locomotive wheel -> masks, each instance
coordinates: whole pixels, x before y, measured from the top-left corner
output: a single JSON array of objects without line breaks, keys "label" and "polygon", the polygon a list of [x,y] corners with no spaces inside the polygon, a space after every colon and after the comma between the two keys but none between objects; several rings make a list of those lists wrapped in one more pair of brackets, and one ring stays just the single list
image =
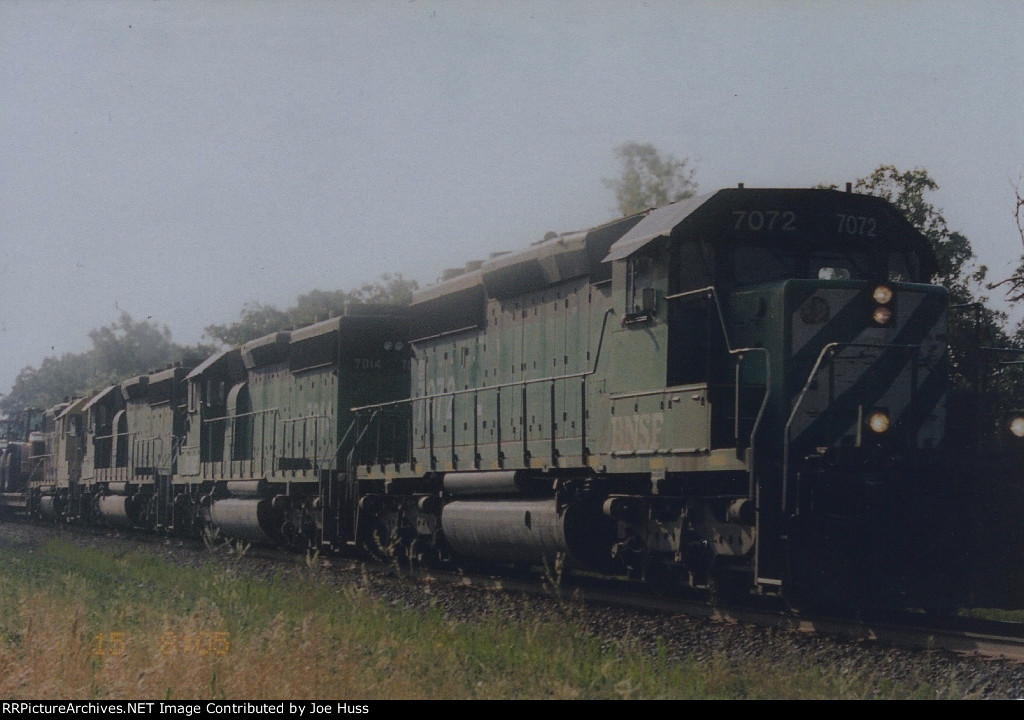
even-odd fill
[{"label": "locomotive wheel", "polygon": [[431,569],[441,567],[443,563],[440,554],[433,544],[427,540],[417,536],[411,543],[408,554],[410,563],[423,568]]},{"label": "locomotive wheel", "polygon": [[304,508],[300,508],[285,518],[280,529],[280,536],[285,547],[291,550],[299,552],[316,550],[319,545],[317,541],[315,524]]},{"label": "locomotive wheel", "polygon": [[179,503],[172,503],[173,521],[173,535],[181,537],[186,537],[201,536],[203,526],[199,519],[198,507],[189,498]]},{"label": "locomotive wheel", "polygon": [[718,563],[709,573],[709,586],[712,601],[716,604],[721,603],[725,604],[738,603],[744,600],[749,595],[751,587],[751,571],[748,567]]},{"label": "locomotive wheel", "polygon": [[407,558],[407,548],[403,542],[397,527],[385,522],[376,522],[372,528],[366,531],[362,544],[365,551],[368,555],[381,562],[397,562],[404,563]]}]

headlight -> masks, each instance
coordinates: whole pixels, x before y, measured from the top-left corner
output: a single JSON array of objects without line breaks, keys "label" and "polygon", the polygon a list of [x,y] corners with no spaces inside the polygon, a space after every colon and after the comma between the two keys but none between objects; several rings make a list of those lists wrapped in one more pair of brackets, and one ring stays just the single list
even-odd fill
[{"label": "headlight", "polygon": [[890,428],[890,418],[885,412],[877,411],[869,416],[867,423],[868,427],[874,432],[880,434],[884,433]]},{"label": "headlight", "polygon": [[890,308],[883,306],[879,306],[873,311],[872,318],[876,324],[881,326],[888,325],[892,319],[892,312]]},{"label": "headlight", "polygon": [[872,322],[877,326],[882,327],[889,326],[892,322],[895,316],[895,295],[893,289],[888,285],[884,284],[880,284],[874,287],[871,296],[870,308]]},{"label": "headlight", "polygon": [[1013,416],[1009,423],[1009,431],[1015,436],[1019,438],[1024,438],[1024,416]]}]

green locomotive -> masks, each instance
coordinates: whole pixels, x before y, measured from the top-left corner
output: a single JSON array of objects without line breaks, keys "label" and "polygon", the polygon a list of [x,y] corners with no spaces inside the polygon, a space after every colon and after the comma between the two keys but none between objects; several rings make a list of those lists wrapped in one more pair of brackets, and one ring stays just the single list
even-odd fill
[{"label": "green locomotive", "polygon": [[352,523],[343,508],[353,507],[355,499],[344,494],[337,459],[345,458],[358,437],[352,434],[352,407],[373,400],[405,398],[408,393],[408,356],[406,320],[400,308],[370,307],[290,332],[274,333],[212,357],[189,373],[188,431],[181,449],[180,470],[174,479],[173,499],[181,527],[211,526],[227,537],[260,542],[275,542],[298,547],[336,544],[333,539]]},{"label": "green locomotive", "polygon": [[[900,539],[900,512],[923,462],[944,439],[946,290],[927,284],[934,263],[926,240],[890,205],[876,197],[828,190],[754,190],[740,187],[693,198],[583,232],[548,239],[519,254],[496,257],[418,295],[410,309],[414,328],[411,400],[369,408],[383,424],[389,411],[400,422],[403,408],[412,416],[408,449],[381,448],[398,462],[380,460],[357,469],[377,531],[421,552],[517,564],[537,564],[561,554],[579,566],[678,581],[693,586],[808,597],[875,586],[893,570],[883,560]],[[385,489],[375,495],[369,479],[383,479]]]}]

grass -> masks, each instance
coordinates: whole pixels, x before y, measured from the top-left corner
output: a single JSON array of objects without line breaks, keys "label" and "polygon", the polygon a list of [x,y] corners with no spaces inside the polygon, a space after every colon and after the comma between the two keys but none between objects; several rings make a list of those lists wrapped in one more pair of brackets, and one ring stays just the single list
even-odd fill
[{"label": "grass", "polygon": [[[54,542],[33,550],[0,547],[0,697],[24,699],[431,699],[496,698],[500,699],[913,698],[961,697],[954,686],[936,688],[912,679],[901,685],[864,669],[843,673],[808,666],[797,657],[785,663],[757,661],[736,665],[717,655],[704,660],[671,658],[665,646],[640,650],[636,638],[624,637],[611,644],[586,630],[571,602],[561,601],[552,613],[522,608],[515,623],[509,621],[507,595],[472,622],[449,620],[438,607],[414,609],[381,600],[368,590],[365,576],[341,585],[314,571],[258,579],[239,571],[238,559],[217,555],[200,567],[177,567],[146,549],[119,554]],[[308,557],[305,565],[313,571],[317,559]]]},{"label": "grass", "polygon": [[1004,608],[970,608],[963,611],[959,614],[969,617],[1002,622],[1020,623],[1024,623],[1024,609]]}]

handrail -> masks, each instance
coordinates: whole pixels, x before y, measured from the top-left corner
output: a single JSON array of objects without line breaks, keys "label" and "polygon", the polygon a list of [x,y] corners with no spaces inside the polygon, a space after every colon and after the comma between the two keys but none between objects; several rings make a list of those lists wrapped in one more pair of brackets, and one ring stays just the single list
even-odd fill
[{"label": "handrail", "polygon": [[281,420],[281,424],[304,422],[311,419],[316,420],[323,419],[329,422],[331,421],[331,417],[324,414],[312,414],[291,418],[286,418]]},{"label": "handrail", "polygon": [[175,456],[174,447],[178,440],[172,435],[172,446],[169,453],[165,446],[166,436],[156,435],[141,438],[139,430],[120,433],[114,433],[110,435],[93,435],[93,442],[100,441],[125,439],[126,447],[126,455],[125,464],[117,464],[116,451],[112,443],[110,465],[104,467],[93,465],[93,471],[107,471],[107,474],[135,477],[138,463],[148,459],[152,462],[146,467],[150,466],[154,468],[171,467]]},{"label": "handrail", "polygon": [[[94,435],[92,441],[95,448],[99,441],[110,441],[109,454],[109,465],[104,467],[95,465],[96,459],[94,455],[94,472],[102,472],[106,475],[111,475],[115,477],[124,476],[125,480],[135,475],[129,469],[133,455],[133,450],[139,431],[129,431],[125,432],[113,432],[109,435]],[[122,439],[126,443],[125,464],[118,464],[118,454]]]},{"label": "handrail", "polygon": [[783,467],[781,508],[784,513],[787,508],[787,503],[789,472],[790,438],[791,427],[807,393],[827,354],[834,355],[837,348],[845,348],[856,347],[882,349],[919,350],[922,345],[876,343],[852,342],[832,342],[823,346],[810,372],[804,385],[796,399],[788,419],[784,427],[783,444]]},{"label": "handrail", "polygon": [[[45,475],[45,471],[48,465],[45,461],[55,454],[30,456],[30,468],[26,478],[26,487],[31,487],[33,482],[33,478],[38,470],[41,475]],[[37,484],[41,481],[36,480]],[[45,483],[45,476],[43,480]]]},{"label": "handrail", "polygon": [[302,441],[303,452],[302,457],[306,457],[305,452],[307,422],[313,420],[313,442],[314,446],[313,450],[312,459],[315,461],[319,460],[319,455],[317,451],[319,445],[320,429],[320,421],[324,420],[326,434],[329,438],[331,425],[331,416],[320,414],[312,414],[293,418],[288,418],[281,420],[282,430],[282,440],[286,439],[288,430],[287,425],[293,425],[291,442],[288,445],[289,450],[294,451],[295,441],[295,433],[294,426],[301,422],[302,424]]},{"label": "handrail", "polygon": [[279,408],[274,407],[260,410],[252,411],[245,413],[225,415],[211,418],[203,418],[202,423],[209,423],[227,420],[230,420],[263,414],[275,413],[279,412]]},{"label": "handrail", "polygon": [[[768,348],[756,347],[733,348],[730,340],[723,310],[714,285],[698,289],[679,293],[664,297],[666,301],[675,300],[703,294],[713,300],[726,345],[727,352],[731,355],[739,355],[741,363],[743,354],[751,352],[763,353],[765,357],[765,393],[751,429],[747,462],[748,466],[748,495],[751,500],[755,500],[755,439],[767,407],[771,392],[771,356]],[[736,398],[734,423],[737,428],[739,419],[739,386],[738,378],[735,384]],[[737,378],[739,366],[737,364]]]},{"label": "handrail", "polygon": [[[158,445],[160,451],[152,453],[153,467],[160,467],[160,463],[165,457],[164,453],[163,436],[154,436],[142,439],[135,437],[132,442],[128,467],[137,467],[136,463],[139,459],[139,454],[145,455],[145,449],[140,453],[139,449],[146,445],[150,445],[147,449],[151,450]],[[136,431],[135,435],[139,435]]]},{"label": "handrail", "polygon": [[[338,457],[337,456],[356,423],[356,420],[353,418],[344,434],[335,447],[330,456]],[[320,460],[321,463],[327,459],[328,455],[325,454]]]},{"label": "handrail", "polygon": [[[235,465],[250,463],[250,473],[258,461],[261,472],[265,471],[268,458],[266,441],[268,436],[266,421],[261,428],[253,427],[252,432],[263,440],[259,457],[233,458],[234,444],[236,440],[237,422],[249,419],[273,417],[273,423],[270,432],[271,445],[269,449],[270,473],[276,472],[274,464],[279,457],[278,439],[283,443],[281,450],[287,449],[294,450],[297,443],[302,443],[301,457],[311,460],[313,468],[320,468],[328,455],[320,452],[320,437],[325,434],[329,436],[333,421],[332,416],[325,414],[312,414],[291,418],[280,418],[280,408],[273,407],[236,414],[229,414],[201,420],[206,425],[223,422],[229,425],[231,436],[230,459],[213,459],[199,463],[200,469],[198,474],[205,476],[204,465],[221,465],[221,471],[214,476],[230,478],[235,476]],[[313,422],[312,437],[314,448],[308,455],[304,448],[310,437],[307,425]],[[182,445],[182,451],[202,455],[201,445]],[[295,428],[301,424],[303,437],[296,439]],[[288,438],[288,430],[292,429],[292,438]]]},{"label": "handrail", "polygon": [[[379,410],[375,410],[367,421],[361,432],[359,432],[353,443],[352,448],[349,452],[346,461],[346,472],[350,477],[351,482],[352,469],[355,451],[364,436],[380,412]],[[357,421],[353,420],[353,424]]]},{"label": "handrail", "polygon": [[[454,389],[450,392],[445,392],[356,407],[349,409],[356,415],[370,411],[374,412],[366,425],[372,424],[380,412],[386,409],[393,409],[404,406],[411,406],[417,403],[427,403],[433,418],[433,400],[472,394],[477,397],[481,392],[497,392],[500,400],[500,390],[508,388],[520,388],[525,396],[526,387],[548,382],[553,387],[556,382],[577,379],[584,380],[598,370],[609,317],[614,313],[614,308],[609,308],[604,313],[593,364],[591,368],[582,372],[524,380],[472,388]],[[365,431],[353,443],[353,453],[360,443]],[[433,459],[433,441],[431,432],[430,451]],[[555,443],[555,430],[552,425],[552,442]],[[524,428],[523,440],[524,448],[527,441]],[[586,402],[584,391],[582,402]],[[452,412],[454,418],[454,402]],[[586,441],[584,436],[584,447]]]},{"label": "handrail", "polygon": [[601,333],[599,337],[598,347],[595,356],[594,365],[591,369],[577,373],[516,381],[494,385],[489,385],[480,387],[460,389],[412,398],[405,398],[398,400],[349,408],[351,412],[356,413],[377,409],[381,409],[430,400],[485,391],[496,390],[512,387],[523,387],[534,384],[588,377],[597,371],[608,317],[613,313],[614,309],[608,309],[604,315]]},{"label": "handrail", "polygon": [[[271,429],[272,441],[270,452],[272,463],[277,453],[277,424],[280,412],[278,407],[273,407],[236,414],[228,414],[216,417],[201,419],[204,425],[223,422],[227,424],[231,431],[230,444],[221,447],[221,458],[202,462],[202,446],[204,435],[200,434],[200,444],[194,447],[198,450],[199,458],[198,464],[199,468],[197,475],[207,477],[206,467],[210,467],[212,479],[232,479],[235,475],[235,464],[242,466],[248,461],[250,474],[255,467],[257,459],[253,457],[236,459],[234,455],[237,428],[236,421],[250,419],[254,420],[252,428],[255,433],[255,418],[260,417],[264,420],[259,430],[262,439],[266,437],[267,423],[265,418],[270,417],[272,421]],[[259,460],[260,472],[264,471],[266,466],[266,447],[262,444]],[[228,451],[229,459],[224,459],[224,451]],[[212,446],[208,450],[212,455]]]},{"label": "handrail", "polygon": [[128,431],[130,432],[118,433],[113,433],[109,435],[94,435],[93,438],[94,441],[99,440],[104,440],[125,437],[129,437],[138,434],[138,431]]}]

